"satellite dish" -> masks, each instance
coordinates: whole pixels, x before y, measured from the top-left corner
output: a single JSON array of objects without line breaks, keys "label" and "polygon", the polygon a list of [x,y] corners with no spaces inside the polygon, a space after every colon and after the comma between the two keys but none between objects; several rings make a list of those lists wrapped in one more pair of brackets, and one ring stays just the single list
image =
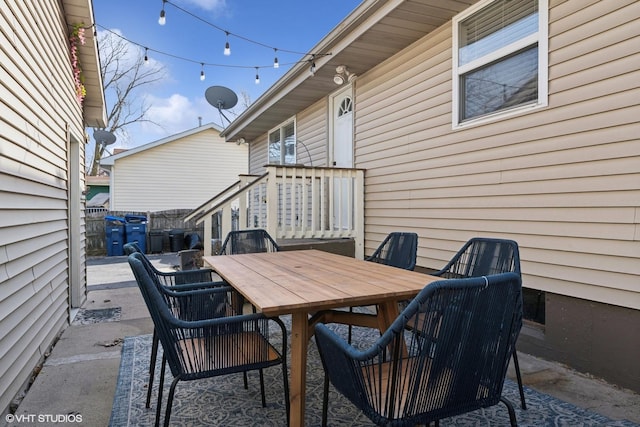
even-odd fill
[{"label": "satellite dish", "polygon": [[110,132],[103,130],[94,130],[93,136],[96,143],[101,144],[105,146],[113,144],[116,140],[116,136]]},{"label": "satellite dish", "polygon": [[237,96],[232,90],[222,86],[212,86],[207,88],[205,92],[205,97],[208,102],[213,106],[217,108],[221,115],[230,123],[230,121],[222,112],[223,108],[225,110],[232,108],[237,104],[238,100]]}]

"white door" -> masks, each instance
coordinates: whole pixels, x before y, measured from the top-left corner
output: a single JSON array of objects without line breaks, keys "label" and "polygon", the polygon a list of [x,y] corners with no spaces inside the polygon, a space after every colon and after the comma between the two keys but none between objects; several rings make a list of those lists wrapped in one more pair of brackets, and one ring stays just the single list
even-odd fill
[{"label": "white door", "polygon": [[[332,115],[331,119],[332,129],[332,163],[334,167],[343,168],[353,168],[354,164],[353,129],[353,99],[351,85],[342,90],[332,97]],[[334,195],[333,220],[335,229],[346,229],[352,227],[352,219],[349,215],[349,202],[352,198],[352,192],[353,184],[349,178],[336,178],[334,181]]]}]

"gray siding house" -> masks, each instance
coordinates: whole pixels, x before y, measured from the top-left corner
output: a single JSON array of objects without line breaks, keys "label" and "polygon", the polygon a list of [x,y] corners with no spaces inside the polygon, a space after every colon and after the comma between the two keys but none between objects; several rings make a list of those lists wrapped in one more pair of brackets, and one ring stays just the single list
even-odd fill
[{"label": "gray siding house", "polygon": [[[315,57],[293,67],[221,133],[229,141],[246,141],[249,145],[249,170],[272,195],[246,198],[248,212],[256,209],[255,200],[264,205],[265,224],[277,237],[293,237],[301,228],[305,237],[318,237],[309,224],[329,219],[323,230],[341,229],[340,210],[346,208],[349,221],[364,223],[351,228],[351,236],[365,246],[355,256],[371,253],[389,231],[402,230],[419,233],[418,266],[427,270],[441,268],[468,238],[480,236],[515,239],[520,245],[528,322],[518,342],[519,350],[563,363],[640,392],[640,190],[640,2],[631,0],[609,1],[555,0],[365,0],[310,51],[332,54]],[[302,211],[305,204],[320,206],[333,195],[314,196],[315,181],[335,192],[343,186],[328,170],[364,170],[362,186],[356,176],[341,194],[355,197],[323,210],[322,219]],[[223,204],[212,202],[208,209],[193,214],[203,222]],[[248,217],[247,226],[260,225],[260,215]],[[259,184],[250,184],[240,191],[254,191]]]},{"label": "gray siding house", "polygon": [[93,35],[94,20],[91,0],[29,1],[0,1],[0,413],[6,411],[11,401],[27,383],[34,369],[69,322],[72,310],[82,304],[86,297],[84,194],[86,188],[84,170],[86,134],[85,127],[105,127],[106,117],[97,45]]}]

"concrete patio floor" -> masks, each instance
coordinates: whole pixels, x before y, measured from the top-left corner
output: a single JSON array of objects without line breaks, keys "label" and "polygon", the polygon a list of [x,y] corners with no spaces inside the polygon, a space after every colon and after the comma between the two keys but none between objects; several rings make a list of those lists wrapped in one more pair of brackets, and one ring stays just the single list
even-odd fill
[{"label": "concrete patio floor", "polygon": [[[152,323],[125,257],[88,259],[87,275],[89,293],[82,309],[89,310],[120,308],[120,318],[116,321],[81,322],[77,320],[64,331],[42,367],[33,384],[19,404],[15,416],[35,416],[43,414],[81,416],[83,426],[108,426],[119,367],[122,340],[127,336],[150,334],[153,330]],[[520,352],[518,356],[525,386],[613,419],[625,419],[640,425],[640,395],[629,390],[620,389],[601,380],[572,370],[560,364],[543,360]],[[179,263],[176,253],[149,256],[153,263],[160,269],[168,269]],[[41,423],[7,423],[12,426],[45,425]],[[509,377],[514,378],[514,371],[510,368]]]}]

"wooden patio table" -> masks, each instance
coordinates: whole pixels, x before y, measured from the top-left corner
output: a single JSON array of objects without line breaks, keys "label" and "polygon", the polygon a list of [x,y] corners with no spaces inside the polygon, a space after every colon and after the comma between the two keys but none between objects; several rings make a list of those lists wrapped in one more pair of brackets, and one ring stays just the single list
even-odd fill
[{"label": "wooden patio table", "polygon": [[[307,350],[308,342],[313,334],[313,326],[318,320],[376,327],[384,331],[398,315],[398,301],[411,298],[428,284],[441,278],[312,249],[294,251],[216,256],[205,256],[203,260],[260,311],[267,316],[292,315],[290,380],[291,426],[304,426]],[[338,307],[378,305],[377,317],[332,310]]]}]

